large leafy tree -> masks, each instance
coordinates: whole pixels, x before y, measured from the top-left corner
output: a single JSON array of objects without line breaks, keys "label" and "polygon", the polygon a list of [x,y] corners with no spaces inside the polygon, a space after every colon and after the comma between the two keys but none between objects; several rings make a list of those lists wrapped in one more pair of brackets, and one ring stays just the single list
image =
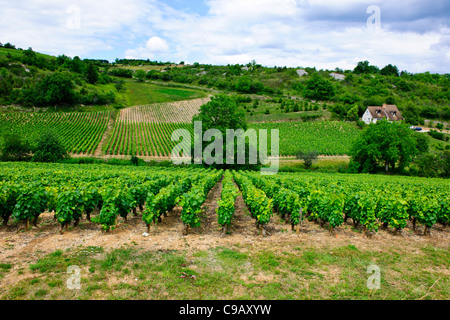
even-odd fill
[{"label": "large leafy tree", "polygon": [[[238,164],[236,160],[238,152],[238,144],[235,140],[234,146],[234,150],[228,144],[228,151],[233,150],[234,158],[235,160],[233,164],[227,164],[227,130],[233,130],[237,131],[240,129],[245,132],[248,127],[243,110],[239,109],[234,99],[226,95],[220,94],[212,97],[211,101],[201,106],[199,114],[193,117],[193,122],[200,121],[202,125],[202,137],[197,137],[194,139],[192,147],[194,148],[195,143],[198,143],[198,138],[203,138],[208,130],[215,129],[221,133],[223,141],[221,145],[223,152],[222,164],[213,163],[212,166],[218,168],[242,168],[251,169],[255,167],[249,160],[250,158],[250,144],[246,140],[245,147],[245,164]],[[210,141],[206,143],[207,147],[216,141],[217,137],[213,136]],[[211,153],[213,157],[217,156],[216,150]],[[205,152],[203,152],[203,160],[206,164]],[[192,155],[196,156],[193,151]],[[206,149],[204,143],[203,147]]]},{"label": "large leafy tree", "polygon": [[207,103],[201,106],[199,114],[193,117],[193,121],[202,121],[203,133],[209,129],[219,129],[224,135],[227,129],[240,129],[247,130],[248,125],[245,119],[245,114],[243,110],[239,109],[234,99],[225,95],[216,95]]},{"label": "large leafy tree", "polygon": [[397,166],[403,168],[409,164],[418,151],[416,147],[417,143],[413,135],[413,131],[409,129],[406,124],[397,122],[391,123],[386,120],[382,120],[374,124],[369,125],[355,142],[352,147],[350,154],[352,159],[352,164],[361,172],[374,172],[378,166],[383,165],[387,172],[390,168],[394,169]]}]

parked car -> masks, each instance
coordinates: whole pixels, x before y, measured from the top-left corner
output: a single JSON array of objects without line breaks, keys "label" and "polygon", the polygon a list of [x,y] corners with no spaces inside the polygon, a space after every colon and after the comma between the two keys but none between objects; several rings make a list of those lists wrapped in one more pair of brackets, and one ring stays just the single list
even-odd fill
[{"label": "parked car", "polygon": [[417,127],[413,129],[416,131],[422,131],[422,128],[421,127]]}]

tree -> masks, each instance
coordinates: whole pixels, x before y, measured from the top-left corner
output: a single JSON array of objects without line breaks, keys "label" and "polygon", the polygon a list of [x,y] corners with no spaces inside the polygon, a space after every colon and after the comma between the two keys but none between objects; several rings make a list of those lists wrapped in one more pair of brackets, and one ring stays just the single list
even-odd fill
[{"label": "tree", "polygon": [[4,139],[3,145],[1,151],[1,161],[27,161],[31,159],[31,147],[28,142],[23,139],[20,135],[11,133],[13,134],[5,134]]},{"label": "tree", "polygon": [[422,155],[417,159],[416,163],[418,167],[418,175],[423,177],[427,177],[434,178],[439,176],[440,170],[440,160],[439,156],[429,153],[425,153],[427,154]]},{"label": "tree", "polygon": [[143,82],[145,80],[146,76],[146,75],[145,71],[141,70],[137,70],[135,74],[135,78],[136,77],[138,82]]},{"label": "tree", "polygon": [[444,178],[450,178],[450,151],[444,151],[444,152],[436,154],[427,153],[420,156],[415,162],[418,167],[418,172],[419,176],[428,177],[438,177],[440,176]]},{"label": "tree", "polygon": [[124,80],[120,79],[115,83],[115,86],[116,90],[120,92],[121,91],[125,89],[126,89],[126,85]]},{"label": "tree", "polygon": [[315,100],[325,101],[329,100],[334,97],[336,92],[332,82],[322,77],[315,73],[306,83],[304,90],[304,97],[308,99]]},{"label": "tree", "polygon": [[23,60],[22,58],[23,63],[30,65],[32,65],[34,64],[37,57],[35,52],[31,49],[33,48],[26,49],[28,50],[23,51]]},{"label": "tree", "polygon": [[304,165],[306,169],[309,169],[312,165],[314,160],[315,161],[316,161],[319,155],[319,153],[315,151],[306,152],[300,151],[298,152],[297,153],[297,159],[300,159],[304,161]]},{"label": "tree", "polygon": [[348,121],[358,121],[359,119],[358,110],[359,112],[359,108],[356,104],[354,107],[350,108],[347,112],[347,116],[346,116]]},{"label": "tree", "polygon": [[46,76],[37,84],[35,88],[31,94],[34,95],[31,102],[33,102],[38,105],[49,105],[70,104],[74,103],[76,99],[76,95],[74,91],[74,85],[69,75],[62,73],[53,73]]},{"label": "tree", "polygon": [[429,149],[428,139],[425,134],[420,133],[416,133],[415,135],[416,143],[416,147],[418,151],[418,152],[423,154],[428,153]]},{"label": "tree", "polygon": [[3,47],[9,49],[16,49],[15,45],[10,44],[12,43],[7,42]]},{"label": "tree", "polygon": [[76,55],[70,63],[69,67],[70,71],[78,73],[83,73],[84,64],[82,60],[77,56]]},{"label": "tree", "polygon": [[390,76],[394,76],[398,77],[399,75],[399,71],[397,67],[398,66],[393,66],[391,63],[380,70],[380,74],[383,75]]},{"label": "tree", "polygon": [[98,69],[93,63],[89,63],[87,67],[86,74],[86,78],[89,84],[95,84],[98,80],[99,76]]},{"label": "tree", "polygon": [[203,130],[202,134],[209,129],[219,129],[224,135],[227,129],[240,129],[247,130],[248,125],[245,119],[245,113],[237,107],[235,100],[225,95],[220,94],[215,96],[207,103],[201,106],[199,114],[193,117],[193,121],[202,121]]},{"label": "tree", "polygon": [[370,61],[363,61],[359,62],[353,71],[356,74],[372,74],[377,73],[379,72],[379,68],[375,66],[371,66],[369,62]]},{"label": "tree", "polygon": [[420,123],[420,111],[416,106],[416,105],[410,102],[411,103],[406,104],[402,112],[406,122],[412,125],[416,125]]},{"label": "tree", "polygon": [[139,158],[135,155],[133,154],[131,157],[130,162],[132,165],[137,166],[139,165]]},{"label": "tree", "polygon": [[51,132],[48,132],[39,137],[32,160],[34,162],[58,162],[67,158],[70,158],[65,148],[56,135]]},{"label": "tree", "polygon": [[[198,121],[202,122],[202,137],[196,137],[201,139],[205,136],[205,132],[211,129],[215,129],[219,131],[223,140],[221,147],[223,152],[222,164],[215,163],[211,165],[212,167],[225,169],[253,169],[259,166],[259,160],[255,165],[250,163],[250,155],[251,147],[255,150],[256,146],[252,146],[246,140],[244,149],[245,153],[245,164],[236,164],[236,161],[238,153],[238,143],[234,143],[234,149],[231,153],[233,154],[235,160],[233,164],[227,164],[227,152],[230,152],[231,145],[228,145],[228,151],[227,148],[227,134],[227,130],[235,130],[236,133],[239,129],[245,132],[248,127],[245,117],[244,111],[237,106],[236,102],[233,98],[223,94],[220,94],[212,97],[211,101],[201,106],[199,114],[193,117],[193,122]],[[216,150],[210,153],[212,157],[221,156],[216,154]],[[206,159],[207,155],[202,154],[204,163],[211,159]],[[217,137],[213,137],[211,141],[207,144],[212,144]],[[197,141],[193,141],[194,145]],[[192,156],[196,156],[193,152]]]},{"label": "tree", "polygon": [[358,171],[363,172],[374,172],[379,165],[384,165],[387,172],[390,166],[393,170],[397,164],[401,169],[410,163],[418,151],[416,147],[416,141],[413,135],[413,131],[406,124],[397,122],[391,123],[384,119],[368,126],[354,143],[352,146],[350,154],[352,163],[358,167]]}]

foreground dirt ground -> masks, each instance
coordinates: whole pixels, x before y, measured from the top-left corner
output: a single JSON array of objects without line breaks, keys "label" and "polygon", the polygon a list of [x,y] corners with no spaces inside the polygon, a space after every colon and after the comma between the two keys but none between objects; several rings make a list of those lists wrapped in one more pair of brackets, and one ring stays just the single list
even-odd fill
[{"label": "foreground dirt ground", "polygon": [[[432,230],[431,236],[422,236],[423,226],[418,226],[417,230],[413,232],[411,224],[404,230],[402,235],[396,235],[392,230],[381,230],[369,239],[360,231],[355,229],[350,221],[337,229],[336,235],[330,235],[328,230],[311,221],[305,221],[293,232],[290,225],[274,214],[268,229],[268,235],[263,236],[255,226],[254,219],[250,216],[241,196],[236,200],[236,214],[228,234],[221,236],[221,227],[217,222],[216,208],[217,204],[216,200],[221,193],[221,183],[212,189],[204,206],[204,214],[201,228],[189,229],[189,235],[182,236],[181,208],[177,207],[159,224],[151,227],[149,234],[145,234],[146,228],[141,216],[129,215],[127,221],[119,218],[117,227],[109,233],[102,232],[99,226],[84,219],[77,227],[70,227],[68,232],[60,235],[60,228],[52,213],[43,213],[39,219],[38,225],[25,232],[23,223],[10,223],[9,227],[0,226],[0,263],[11,264],[14,270],[30,263],[35,263],[39,258],[56,250],[65,250],[71,248],[94,246],[101,247],[106,251],[115,249],[127,245],[150,251],[167,250],[184,250],[192,253],[201,250],[206,250],[216,247],[229,247],[235,245],[242,245],[256,250],[285,251],[301,246],[313,248],[330,248],[353,245],[359,249],[377,252],[391,252],[396,251],[414,253],[427,245],[448,250],[450,242],[450,233],[447,227],[436,225]],[[27,279],[27,273],[11,273],[0,280],[0,291],[22,280]],[[450,275],[449,269],[443,271],[445,277]]]}]

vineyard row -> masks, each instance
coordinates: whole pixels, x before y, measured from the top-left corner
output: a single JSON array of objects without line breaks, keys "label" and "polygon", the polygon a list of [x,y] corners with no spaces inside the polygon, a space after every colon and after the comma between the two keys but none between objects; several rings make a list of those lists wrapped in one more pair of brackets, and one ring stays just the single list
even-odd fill
[{"label": "vineyard row", "polygon": [[[389,181],[363,176],[340,175],[336,177],[332,175],[280,174],[276,176],[262,176],[257,173],[188,168],[120,169],[107,169],[103,166],[75,167],[68,165],[38,165],[28,168],[23,164],[1,164],[0,185],[0,215],[5,226],[11,218],[25,222],[28,230],[29,223],[36,224],[38,217],[44,212],[54,212],[62,231],[72,223],[78,224],[83,215],[106,231],[116,228],[118,216],[126,220],[132,211],[136,216],[138,208],[149,233],[151,224],[156,224],[177,206],[181,206],[181,218],[185,235],[190,228],[198,227],[201,222],[202,207],[210,190],[222,179],[222,190],[217,209],[217,218],[225,234],[233,219],[238,192],[234,182],[239,188],[258,229],[264,234],[273,214],[277,213],[294,227],[302,223],[304,219],[315,221],[328,228],[332,232],[350,218],[356,226],[361,226],[369,237],[381,228],[393,228],[400,233],[410,219],[415,227],[417,222],[425,226],[426,235],[436,223],[448,224],[450,215],[450,194],[447,186],[439,180],[421,180],[415,184],[406,179],[394,178]],[[99,213],[90,218],[96,209]]]}]

